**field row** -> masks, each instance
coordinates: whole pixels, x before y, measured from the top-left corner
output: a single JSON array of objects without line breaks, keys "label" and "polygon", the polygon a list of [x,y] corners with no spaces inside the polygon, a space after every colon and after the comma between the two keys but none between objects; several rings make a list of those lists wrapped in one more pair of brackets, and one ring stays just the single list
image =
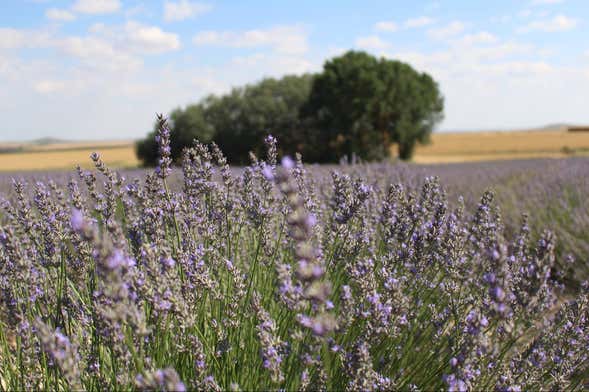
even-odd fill
[{"label": "field row", "polygon": [[[431,144],[417,147],[413,162],[422,164],[447,163],[540,158],[560,158],[589,155],[589,133],[574,133],[563,131],[520,131],[518,132],[484,132],[438,133],[433,135]],[[63,142],[41,145],[0,144],[0,150],[13,151],[8,153],[0,153],[0,171],[8,172],[12,171],[73,169],[78,163],[83,162],[83,167],[89,167],[89,155],[94,151],[98,151],[102,154],[104,161],[112,167],[121,168],[129,168],[138,167],[140,163],[135,154],[133,141],[105,141],[103,142],[81,142],[71,143]]]}]

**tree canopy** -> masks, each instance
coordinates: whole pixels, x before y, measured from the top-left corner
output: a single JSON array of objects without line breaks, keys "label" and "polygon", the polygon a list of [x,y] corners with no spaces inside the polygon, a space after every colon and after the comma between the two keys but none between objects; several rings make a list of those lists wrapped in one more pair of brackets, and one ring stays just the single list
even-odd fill
[{"label": "tree canopy", "polygon": [[[234,165],[247,162],[250,151],[260,155],[264,148],[263,139],[270,133],[277,138],[282,154],[301,152],[307,161],[324,162],[337,162],[341,157],[354,155],[365,160],[377,160],[389,156],[391,143],[398,144],[400,158],[409,160],[417,143],[426,143],[434,127],[443,118],[443,100],[436,82],[427,74],[418,72],[406,63],[372,56],[364,52],[349,51],[345,55],[326,61],[320,74],[290,75],[279,79],[267,78],[257,83],[236,88],[221,96],[211,95],[183,109],[175,109],[170,115],[172,159],[179,160],[183,148],[192,144],[194,139],[204,142],[215,141]],[[157,162],[157,149],[154,130],[146,138],[137,144],[138,157],[147,165]]]},{"label": "tree canopy", "polygon": [[[194,139],[204,142],[215,141],[233,163],[247,163],[250,150],[258,155],[264,148],[263,138],[270,133],[279,139],[282,153],[293,154],[297,151],[303,152],[307,149],[299,112],[303,104],[308,98],[313,76],[306,74],[301,76],[286,76],[280,79],[268,78],[256,84],[232,89],[228,94],[221,96],[210,95],[199,102],[184,109],[177,108],[170,114],[169,123],[172,130],[171,135],[172,158],[178,160],[181,156],[182,148],[191,145]],[[137,143],[137,151],[139,158],[147,164],[154,164],[157,160],[157,149],[154,130],[143,140]]]},{"label": "tree canopy", "polygon": [[378,59],[364,52],[351,51],[325,63],[322,73],[315,78],[309,99],[303,109],[304,115],[315,120],[324,142],[329,148],[327,152],[333,160],[344,155],[355,155],[367,160],[381,159],[389,155],[391,142],[399,145],[399,156],[403,159],[410,158],[416,143],[426,143],[433,128],[443,117],[443,100],[436,83],[428,74],[419,73],[406,63],[382,58]]}]

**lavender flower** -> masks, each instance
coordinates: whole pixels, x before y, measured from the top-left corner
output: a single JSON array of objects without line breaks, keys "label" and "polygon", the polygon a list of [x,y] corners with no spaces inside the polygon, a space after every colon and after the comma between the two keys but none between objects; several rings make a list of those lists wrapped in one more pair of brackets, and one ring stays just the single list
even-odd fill
[{"label": "lavender flower", "polygon": [[588,160],[431,166],[382,163],[331,166],[305,165],[301,156],[280,158],[276,138],[266,137],[268,152],[244,168],[231,167],[217,145],[195,142],[183,152],[182,170],[171,171],[170,129],[161,115],[156,138],[161,159],[156,173],[131,169],[120,174],[107,166],[98,153],[92,154],[93,170],[69,174],[26,174],[14,182],[0,176],[0,228],[0,383],[5,390],[69,389],[158,390],[469,390],[582,390],[589,365],[589,316],[587,270],[589,211],[586,204]]}]

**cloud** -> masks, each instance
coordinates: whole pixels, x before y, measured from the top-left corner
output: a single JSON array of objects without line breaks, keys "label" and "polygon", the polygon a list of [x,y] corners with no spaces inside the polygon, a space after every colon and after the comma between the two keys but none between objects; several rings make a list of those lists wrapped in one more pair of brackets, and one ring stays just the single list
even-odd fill
[{"label": "cloud", "polygon": [[114,72],[123,72],[135,71],[143,67],[143,55],[155,55],[176,50],[181,47],[180,39],[176,34],[164,31],[159,27],[146,25],[132,21],[120,26],[108,26],[99,23],[89,27],[89,35],[83,36],[59,36],[52,32],[23,30],[7,28],[0,28],[0,49],[11,50],[9,49],[29,48],[52,49],[78,60],[83,67],[97,71]]},{"label": "cloud", "polygon": [[127,39],[131,47],[137,51],[143,53],[155,54],[162,53],[179,49],[181,47],[179,38],[176,34],[163,31],[158,27],[152,26],[148,26],[135,22],[130,21],[125,26],[125,30],[127,34]]},{"label": "cloud", "polygon": [[76,19],[76,16],[72,13],[66,10],[60,9],[52,8],[47,10],[46,9],[45,16],[49,19],[59,21],[71,21]]},{"label": "cloud", "polygon": [[485,31],[473,34],[468,34],[457,39],[453,42],[459,44],[468,46],[480,44],[492,44],[497,42],[498,38],[494,35]]},{"label": "cloud", "polygon": [[395,22],[389,21],[382,21],[375,24],[374,27],[375,30],[385,32],[393,32],[397,31],[399,27],[398,26]]},{"label": "cloud", "polygon": [[424,16],[420,16],[422,17],[411,18],[406,20],[403,24],[405,28],[418,28],[433,24],[431,23],[434,23],[434,19]]},{"label": "cloud", "polygon": [[133,71],[139,69],[143,64],[142,60],[124,50],[118,49],[109,42],[103,39],[95,37],[67,37],[56,42],[55,47],[62,52],[78,59],[86,66],[90,68],[113,72],[118,72]]},{"label": "cloud", "polygon": [[552,72],[556,69],[546,62],[540,61],[511,61],[495,64],[482,65],[477,69],[489,75],[495,75],[502,76],[512,74],[530,75],[528,74],[538,75],[547,74]]},{"label": "cloud", "polygon": [[120,0],[78,0],[72,5],[72,10],[78,13],[89,14],[102,14],[113,13],[117,11],[121,8]]},{"label": "cloud", "polygon": [[459,34],[465,30],[466,26],[463,22],[459,21],[454,21],[440,28],[428,30],[428,36],[436,40],[444,40],[450,38]]},{"label": "cloud", "polygon": [[434,23],[434,19],[424,16],[412,18],[408,19],[400,26],[393,21],[383,21],[379,22],[374,25],[374,30],[384,32],[393,32],[397,31],[401,28],[405,29],[420,28]]},{"label": "cloud", "polygon": [[386,49],[390,47],[389,43],[383,40],[377,35],[372,35],[370,36],[360,37],[355,40],[355,46],[356,46],[362,49],[371,50],[382,50]]},{"label": "cloud", "polygon": [[203,31],[196,34],[193,38],[193,43],[198,46],[213,46],[237,48],[246,48],[269,47],[276,51],[281,53],[298,54],[304,53],[308,50],[307,37],[307,33],[299,26],[283,25],[274,27],[267,29],[259,29],[240,32],[232,31]]},{"label": "cloud", "polygon": [[488,128],[522,128],[537,124],[554,122],[563,119],[570,121],[586,121],[586,115],[583,110],[584,100],[578,99],[589,87],[589,75],[587,68],[555,65],[532,57],[536,52],[525,45],[517,43],[499,43],[484,47],[475,46],[468,48],[461,46],[451,46],[447,49],[430,52],[403,52],[391,53],[387,56],[408,62],[417,69],[431,74],[438,83],[445,97],[445,108],[446,120],[443,125],[443,129],[462,130]]},{"label": "cloud", "polygon": [[232,59],[231,64],[233,68],[238,67],[243,75],[257,75],[260,77],[278,77],[287,74],[299,74],[311,71],[316,68],[313,63],[306,59],[296,56],[276,54],[256,53],[249,56],[239,56]]},{"label": "cloud", "polygon": [[524,26],[517,31],[521,33],[525,33],[534,31],[551,32],[559,32],[568,31],[573,29],[577,26],[578,22],[576,19],[567,17],[567,16],[560,14],[550,19],[533,21]]},{"label": "cloud", "polygon": [[209,4],[197,2],[193,2],[186,0],[181,0],[177,2],[166,1],[164,4],[164,20],[168,22],[175,21],[179,21],[195,17],[203,14],[211,10],[212,6]]},{"label": "cloud", "polygon": [[48,44],[50,39],[48,33],[40,31],[33,31],[10,28],[0,28],[0,49],[10,49],[29,48],[40,47]]},{"label": "cloud", "polygon": [[174,33],[163,31],[160,27],[147,25],[133,21],[129,21],[121,26],[109,26],[99,23],[93,25],[88,29],[92,33],[111,43],[123,51],[139,54],[159,54],[180,49],[181,45],[180,39],[178,35]]},{"label": "cloud", "polygon": [[24,46],[25,42],[25,34],[21,31],[16,29],[8,28],[0,28],[0,49],[15,49]]},{"label": "cloud", "polygon": [[56,92],[60,92],[66,90],[67,86],[65,82],[61,81],[51,80],[42,80],[34,84],[33,88],[39,93],[44,94],[48,94]]}]

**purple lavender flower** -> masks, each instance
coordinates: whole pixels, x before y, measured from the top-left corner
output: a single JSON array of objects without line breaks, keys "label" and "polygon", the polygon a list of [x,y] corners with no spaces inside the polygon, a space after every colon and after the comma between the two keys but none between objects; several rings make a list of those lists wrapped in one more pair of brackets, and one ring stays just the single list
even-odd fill
[{"label": "purple lavender flower", "polygon": [[84,217],[82,211],[76,208],[74,208],[73,210],[72,208],[71,221],[71,225],[74,230],[78,231],[82,230],[84,223]]}]

